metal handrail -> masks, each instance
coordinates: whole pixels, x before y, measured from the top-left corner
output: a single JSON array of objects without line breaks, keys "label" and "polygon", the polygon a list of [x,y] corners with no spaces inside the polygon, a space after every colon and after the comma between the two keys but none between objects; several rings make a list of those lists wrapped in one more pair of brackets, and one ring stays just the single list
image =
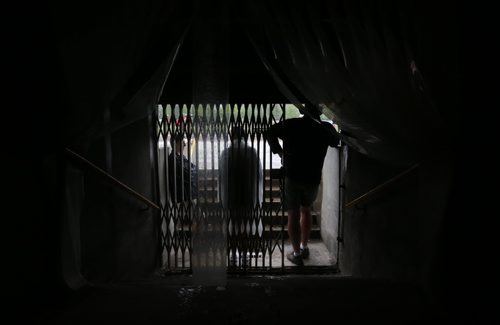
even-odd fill
[{"label": "metal handrail", "polygon": [[366,201],[372,197],[376,194],[380,192],[393,183],[404,176],[408,174],[412,171],[420,166],[420,162],[411,167],[392,178],[385,182],[379,185],[362,195],[346,204],[344,208],[349,208],[358,204]]},{"label": "metal handrail", "polygon": [[84,163],[91,168],[107,178],[113,183],[132,195],[149,206],[160,210],[160,207],[139,193],[117,179],[88,160],[80,155],[69,149],[65,148],[66,153],[80,161]]}]

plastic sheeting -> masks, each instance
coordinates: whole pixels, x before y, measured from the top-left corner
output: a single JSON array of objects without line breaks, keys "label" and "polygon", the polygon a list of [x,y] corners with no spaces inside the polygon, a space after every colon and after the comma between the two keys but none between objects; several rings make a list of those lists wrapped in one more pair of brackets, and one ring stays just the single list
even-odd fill
[{"label": "plastic sheeting", "polygon": [[297,97],[304,97],[315,106],[323,109],[323,113],[332,118],[344,132],[343,139],[348,145],[365,154],[397,165],[408,165],[426,157],[432,149],[444,147],[447,141],[446,126],[428,91],[425,80],[419,70],[411,45],[417,43],[418,31],[411,30],[411,20],[415,18],[410,6],[379,4],[369,2],[357,5],[350,1],[323,1],[304,2],[299,5],[247,1],[244,10],[248,34],[267,69],[273,76],[280,90],[297,106]]},{"label": "plastic sheeting", "polygon": [[57,43],[62,75],[58,77],[64,81],[62,98],[66,99],[63,119],[64,123],[63,138],[66,146],[74,146],[86,141],[91,141],[149,115],[153,112],[165,81],[176,57],[177,51],[190,24],[193,13],[190,6],[182,1],[160,1],[156,0],[142,1],[130,1],[106,3],[84,2],[76,4],[52,3],[52,23],[54,27],[54,38]]},{"label": "plastic sheeting", "polygon": [[[193,98],[192,103],[215,104],[227,103],[228,93],[228,42],[227,31],[223,22],[227,20],[228,11],[221,6],[220,10],[207,11],[204,6],[201,6],[192,30],[195,35],[193,45],[196,49],[193,54],[193,83],[192,88]],[[225,285],[227,281],[226,271],[227,249],[227,215],[216,209],[206,206],[195,214],[192,229],[192,265],[193,283],[203,285]],[[207,138],[213,147],[218,141],[219,135],[211,135]],[[213,172],[215,167],[211,166]]]},{"label": "plastic sheeting", "polygon": [[[58,95],[63,99],[64,109],[61,117],[61,145],[75,149],[85,157],[88,153],[85,149],[116,131],[151,115],[174,63],[179,49],[190,26],[192,12],[189,6],[181,1],[131,1],[104,3],[84,2],[68,4],[62,3],[51,3],[51,23],[53,27],[53,39],[59,58],[60,70],[54,69],[54,73],[62,72],[57,77],[63,85]],[[85,284],[86,279],[82,278],[82,260],[81,241],[85,240],[85,234],[81,234],[81,214],[89,204],[85,199],[81,183],[84,176],[73,170],[68,170],[65,191],[62,224],[63,229],[62,258],[64,278],[70,288],[77,288]]]}]

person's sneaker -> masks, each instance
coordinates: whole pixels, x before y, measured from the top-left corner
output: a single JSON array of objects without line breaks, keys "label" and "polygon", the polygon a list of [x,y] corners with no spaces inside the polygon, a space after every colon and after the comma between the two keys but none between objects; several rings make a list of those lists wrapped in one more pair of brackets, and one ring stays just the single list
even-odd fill
[{"label": "person's sneaker", "polygon": [[309,248],[307,247],[303,247],[305,248],[301,248],[301,254],[304,260],[305,259],[309,258]]},{"label": "person's sneaker", "polygon": [[303,259],[301,254],[300,254],[296,256],[293,251],[288,254],[287,255],[287,259],[294,264],[301,266],[305,265],[304,264]]}]

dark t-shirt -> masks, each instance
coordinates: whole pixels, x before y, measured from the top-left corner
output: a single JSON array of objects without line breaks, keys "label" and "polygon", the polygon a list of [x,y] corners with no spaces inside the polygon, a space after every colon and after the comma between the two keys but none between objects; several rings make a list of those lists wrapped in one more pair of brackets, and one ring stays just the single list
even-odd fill
[{"label": "dark t-shirt", "polygon": [[[169,188],[172,201],[177,202],[188,201],[197,199],[198,193],[198,175],[196,166],[184,156],[179,154],[175,154],[175,169],[174,166],[174,154],[172,153],[168,156],[169,162]],[[173,182],[176,178],[177,182]]]},{"label": "dark t-shirt", "polygon": [[[321,124],[307,117],[302,117],[285,120],[270,127],[268,134],[268,140],[273,153],[283,152],[283,164],[285,176],[289,178],[305,184],[319,184],[321,180],[322,169],[328,146],[337,146],[339,142],[339,136],[332,124],[328,122],[322,121]],[[279,145],[278,138],[283,139],[283,148]]]},{"label": "dark t-shirt", "polygon": [[219,163],[219,182],[220,198],[223,206],[231,209],[238,208],[244,209],[253,208],[262,201],[262,188],[263,176],[261,162],[255,149],[249,146],[243,141],[233,141],[231,145],[222,152]]}]

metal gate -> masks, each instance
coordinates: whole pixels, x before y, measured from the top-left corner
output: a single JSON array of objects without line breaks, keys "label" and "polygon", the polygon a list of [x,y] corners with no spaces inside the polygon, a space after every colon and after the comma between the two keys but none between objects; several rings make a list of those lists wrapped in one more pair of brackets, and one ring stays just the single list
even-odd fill
[{"label": "metal gate", "polygon": [[282,192],[281,161],[278,155],[273,155],[265,138],[265,132],[271,125],[285,119],[285,104],[267,104],[260,105],[159,105],[155,115],[156,127],[158,191],[161,210],[160,223],[161,253],[161,264],[165,272],[189,272],[201,257],[205,263],[226,267],[228,271],[270,271],[284,268],[284,241],[286,218],[282,205]]}]

